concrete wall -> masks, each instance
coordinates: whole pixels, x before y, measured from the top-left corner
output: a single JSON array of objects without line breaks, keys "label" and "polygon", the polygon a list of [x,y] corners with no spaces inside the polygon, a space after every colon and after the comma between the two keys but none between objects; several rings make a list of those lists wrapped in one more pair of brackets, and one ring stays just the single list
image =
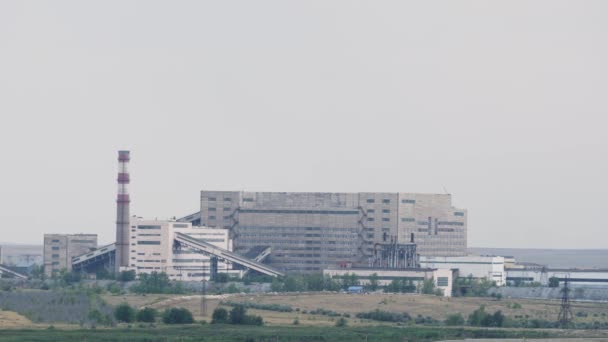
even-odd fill
[{"label": "concrete wall", "polygon": [[460,277],[467,277],[470,275],[474,278],[481,278],[495,281],[498,286],[502,286],[506,284],[506,272],[504,266],[504,258],[493,256],[476,256],[454,257],[432,257],[424,256],[420,258],[420,266],[422,267],[445,269],[457,269]]},{"label": "concrete wall", "polygon": [[55,272],[65,269],[71,272],[71,262],[72,258],[86,253],[97,248],[97,234],[44,234],[44,240],[43,253],[45,273],[49,277]]}]

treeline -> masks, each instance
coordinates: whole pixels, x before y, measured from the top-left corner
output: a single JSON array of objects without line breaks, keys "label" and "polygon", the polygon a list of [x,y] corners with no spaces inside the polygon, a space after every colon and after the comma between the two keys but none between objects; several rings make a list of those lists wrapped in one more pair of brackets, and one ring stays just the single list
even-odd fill
[{"label": "treeline", "polygon": [[229,313],[225,308],[219,307],[215,309],[212,315],[212,324],[225,324],[248,325],[256,325],[260,326],[264,324],[263,320],[261,316],[253,315],[247,315],[247,308],[243,305],[235,305]]}]

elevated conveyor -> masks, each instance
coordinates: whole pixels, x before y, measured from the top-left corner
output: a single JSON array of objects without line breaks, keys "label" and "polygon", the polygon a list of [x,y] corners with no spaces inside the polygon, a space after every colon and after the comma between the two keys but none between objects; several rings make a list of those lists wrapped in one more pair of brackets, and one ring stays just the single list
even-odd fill
[{"label": "elevated conveyor", "polygon": [[14,271],[7,267],[6,266],[0,265],[0,274],[8,274],[16,278],[23,279],[27,279],[27,276],[20,273]]},{"label": "elevated conveyor", "polygon": [[99,266],[100,263],[105,265],[110,266],[114,265],[115,259],[116,248],[116,244],[114,243],[99,248],[95,250],[72,258],[72,269],[76,271],[85,270],[89,268]]},{"label": "elevated conveyor", "polygon": [[237,264],[258,272],[272,276],[283,276],[283,273],[273,268],[255,260],[250,259],[203,241],[191,237],[182,233],[175,233],[175,242],[184,246],[219,258],[232,263]]}]

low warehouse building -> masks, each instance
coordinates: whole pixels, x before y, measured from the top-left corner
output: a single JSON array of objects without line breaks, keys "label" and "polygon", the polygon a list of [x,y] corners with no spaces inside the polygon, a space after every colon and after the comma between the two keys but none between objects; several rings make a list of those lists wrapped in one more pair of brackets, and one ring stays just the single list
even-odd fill
[{"label": "low warehouse building", "polygon": [[530,283],[539,283],[544,286],[548,286],[551,278],[558,278],[560,285],[567,278],[572,285],[597,286],[608,287],[608,269],[554,269],[533,267],[535,268],[527,268],[507,269],[507,282],[511,285]]},{"label": "low warehouse building", "polygon": [[324,275],[330,276],[333,278],[343,278],[354,274],[359,280],[360,285],[369,285],[372,278],[377,278],[379,286],[387,286],[394,280],[401,280],[412,281],[417,287],[422,286],[424,279],[433,279],[436,288],[440,289],[445,297],[450,297],[452,293],[452,285],[455,275],[454,271],[446,269],[418,268],[400,269],[364,268],[330,268],[323,271]]},{"label": "low warehouse building", "polygon": [[457,269],[460,277],[466,277],[471,276],[478,279],[485,279],[496,282],[497,287],[506,285],[506,277],[504,257],[496,256],[475,256],[453,257],[436,257],[420,256],[420,267],[443,269]]}]

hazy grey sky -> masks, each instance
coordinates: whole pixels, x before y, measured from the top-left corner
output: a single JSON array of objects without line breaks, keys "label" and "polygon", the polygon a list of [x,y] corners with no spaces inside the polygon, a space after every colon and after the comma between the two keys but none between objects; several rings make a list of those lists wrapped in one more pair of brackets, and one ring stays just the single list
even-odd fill
[{"label": "hazy grey sky", "polygon": [[469,246],[607,248],[608,233],[608,135],[608,1],[249,1],[145,1],[0,1],[0,241],[42,243],[43,233],[98,233],[103,242],[114,241],[116,150],[132,150],[132,212],[147,218],[186,215],[198,209],[200,189],[271,191],[386,191],[452,193],[455,206],[469,209]]}]

